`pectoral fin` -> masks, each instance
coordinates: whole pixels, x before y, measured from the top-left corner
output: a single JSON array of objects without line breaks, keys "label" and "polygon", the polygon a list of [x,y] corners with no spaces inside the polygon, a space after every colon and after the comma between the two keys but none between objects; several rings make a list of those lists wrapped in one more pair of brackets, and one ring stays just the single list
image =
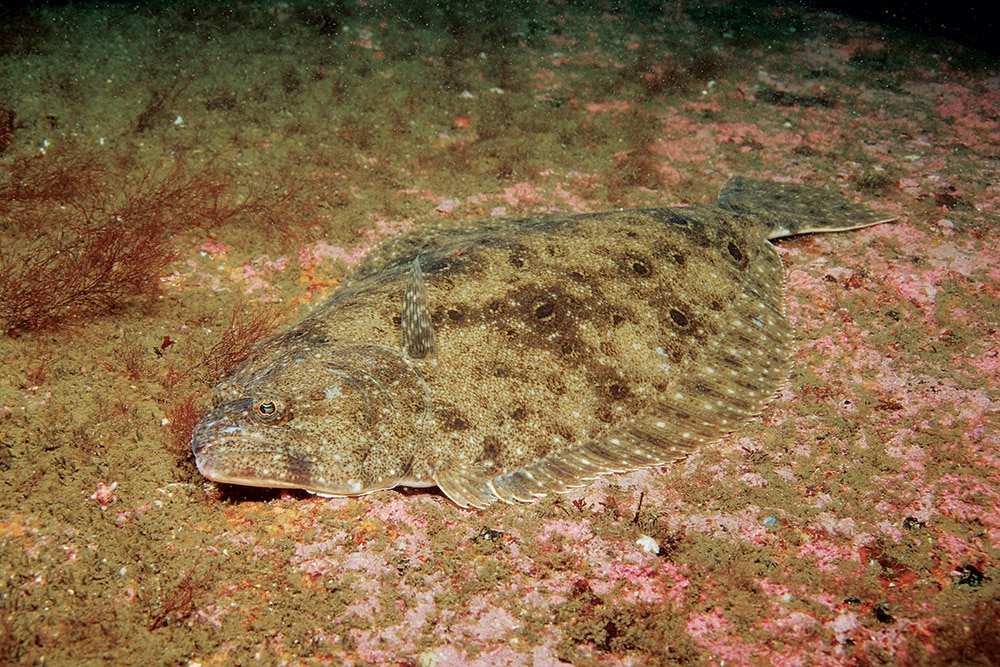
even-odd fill
[{"label": "pectoral fin", "polygon": [[434,358],[436,353],[435,336],[430,319],[427,292],[418,257],[412,261],[403,298],[401,320],[402,346],[406,355],[412,359],[429,360]]}]

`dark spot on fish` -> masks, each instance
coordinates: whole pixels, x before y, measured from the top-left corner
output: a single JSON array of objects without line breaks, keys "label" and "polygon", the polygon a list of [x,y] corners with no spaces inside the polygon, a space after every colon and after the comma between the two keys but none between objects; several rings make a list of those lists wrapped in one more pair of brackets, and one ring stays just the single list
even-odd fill
[{"label": "dark spot on fish", "polygon": [[536,308],[534,313],[536,318],[540,319],[544,319],[548,318],[552,316],[554,311],[554,304],[550,303],[544,303]]},{"label": "dark spot on fish", "polygon": [[620,384],[612,384],[608,386],[608,394],[612,399],[619,400],[626,398],[629,394],[628,388]]},{"label": "dark spot on fish", "polygon": [[639,261],[635,261],[632,265],[632,269],[637,275],[641,276],[645,276],[649,275],[650,271],[649,267],[643,263]]},{"label": "dark spot on fish", "polygon": [[686,327],[689,323],[687,316],[682,312],[675,308],[673,308],[668,311],[669,316],[674,322],[677,326],[682,327]]},{"label": "dark spot on fish", "polygon": [[460,411],[451,406],[442,406],[437,412],[436,419],[441,428],[446,431],[454,432],[467,430],[470,426]]},{"label": "dark spot on fish", "polygon": [[605,423],[613,423],[621,419],[622,410],[626,412],[637,408],[638,402],[630,388],[628,382],[618,369],[602,365],[587,369],[587,378],[594,388],[598,400],[595,409],[595,415],[597,419]]},{"label": "dark spot on fish", "polygon": [[450,320],[455,321],[461,321],[463,318],[462,313],[455,309],[449,309],[446,314]]},{"label": "dark spot on fish", "polygon": [[516,329],[509,325],[505,324],[498,324],[498,332],[508,339],[513,340],[519,337],[519,333]]},{"label": "dark spot on fish", "polygon": [[740,249],[733,241],[729,241],[727,249],[729,253],[735,261],[739,262],[743,260],[744,255]]},{"label": "dark spot on fish", "polygon": [[492,463],[496,462],[499,457],[502,450],[500,441],[498,437],[494,435],[488,435],[484,438],[483,445],[483,449],[477,461],[478,462],[488,462]]}]

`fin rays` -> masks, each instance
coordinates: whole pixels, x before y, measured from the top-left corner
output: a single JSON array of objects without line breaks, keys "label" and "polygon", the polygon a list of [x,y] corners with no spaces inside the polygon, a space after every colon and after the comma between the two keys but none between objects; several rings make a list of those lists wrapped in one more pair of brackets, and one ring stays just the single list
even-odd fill
[{"label": "fin rays", "polygon": [[427,292],[418,256],[411,263],[402,303],[401,322],[402,348],[411,359],[433,359],[436,353],[436,343],[435,334],[430,321]]}]

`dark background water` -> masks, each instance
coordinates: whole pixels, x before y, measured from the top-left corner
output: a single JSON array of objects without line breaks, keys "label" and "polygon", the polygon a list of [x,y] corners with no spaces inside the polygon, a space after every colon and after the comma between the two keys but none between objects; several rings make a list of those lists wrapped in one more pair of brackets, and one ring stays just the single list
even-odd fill
[{"label": "dark background water", "polygon": [[879,2],[867,2],[863,0],[815,0],[812,5],[886,25],[905,28],[924,34],[946,37],[960,43],[994,53],[1000,52],[1000,39],[997,35],[997,16],[1000,10],[996,3],[936,2],[905,0],[883,0]]}]

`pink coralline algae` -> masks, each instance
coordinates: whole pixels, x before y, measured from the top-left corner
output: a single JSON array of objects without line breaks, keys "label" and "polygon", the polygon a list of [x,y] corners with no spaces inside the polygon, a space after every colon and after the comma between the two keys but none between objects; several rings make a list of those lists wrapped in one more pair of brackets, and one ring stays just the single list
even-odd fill
[{"label": "pink coralline algae", "polygon": [[214,239],[209,239],[201,244],[200,249],[203,252],[213,256],[226,255],[229,251],[228,245],[220,242]]},{"label": "pink coralline algae", "polygon": [[594,114],[615,112],[623,112],[628,110],[630,106],[629,103],[623,100],[612,100],[612,101],[597,103],[586,103],[584,106],[587,110]]},{"label": "pink coralline algae", "polygon": [[450,214],[457,208],[462,205],[462,200],[450,199],[446,198],[439,202],[435,208],[436,211],[443,214]]},{"label": "pink coralline algae", "polygon": [[288,261],[284,256],[271,261],[266,255],[243,265],[233,272],[234,279],[244,285],[246,294],[252,294],[258,291],[275,289],[269,280],[272,275],[285,271]]},{"label": "pink coralline algae", "polygon": [[724,663],[746,664],[754,656],[759,656],[765,648],[750,643],[744,642],[734,635],[730,624],[719,607],[715,607],[712,611],[703,613],[694,612],[690,615],[685,630],[699,645],[707,650],[710,655]]},{"label": "pink coralline algae", "polygon": [[546,202],[546,198],[542,192],[533,184],[526,182],[519,182],[510,187],[505,188],[503,192],[503,197],[506,203],[512,207],[538,206]]},{"label": "pink coralline algae", "polygon": [[358,263],[373,247],[371,243],[360,243],[350,248],[345,248],[320,240],[303,247],[298,254],[298,261],[303,270],[312,270],[323,261],[339,261],[351,267]]},{"label": "pink coralline algae", "polygon": [[117,482],[113,482],[109,485],[106,485],[102,482],[98,482],[96,491],[89,498],[99,504],[102,510],[106,510],[111,503],[117,501],[117,497],[115,491],[118,485]]}]

